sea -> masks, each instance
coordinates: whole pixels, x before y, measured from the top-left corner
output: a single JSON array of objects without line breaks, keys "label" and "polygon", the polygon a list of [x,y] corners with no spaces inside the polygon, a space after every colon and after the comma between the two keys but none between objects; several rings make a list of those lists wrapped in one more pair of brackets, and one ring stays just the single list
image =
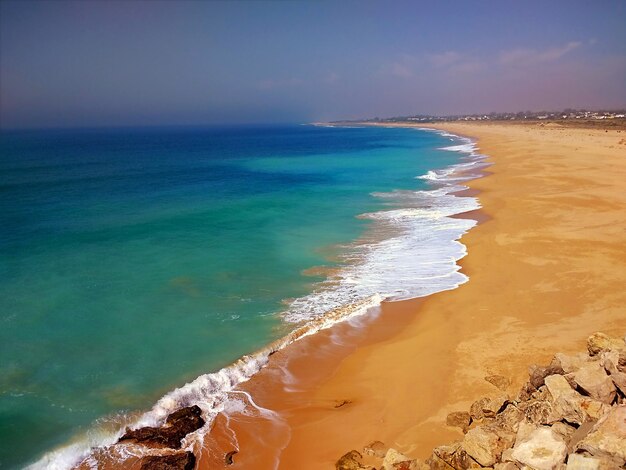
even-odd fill
[{"label": "sea", "polygon": [[468,280],[456,262],[467,253],[459,238],[476,224],[475,220],[450,216],[480,208],[478,199],[457,194],[486,163],[469,139],[426,129],[303,125],[267,126],[22,130],[0,132],[0,468],[69,468],[84,458],[92,447],[114,442],[124,426],[157,423],[178,405],[199,400],[208,423],[228,400],[228,392],[266,364],[270,345],[274,349],[357,314],[382,301],[420,297],[455,288]]}]

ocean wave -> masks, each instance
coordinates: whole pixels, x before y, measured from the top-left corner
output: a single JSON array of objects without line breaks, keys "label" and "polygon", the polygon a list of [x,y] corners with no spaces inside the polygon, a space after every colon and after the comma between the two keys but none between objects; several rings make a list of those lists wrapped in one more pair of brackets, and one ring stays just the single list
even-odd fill
[{"label": "ocean wave", "polygon": [[[454,289],[468,280],[456,262],[468,253],[459,238],[476,224],[475,220],[452,217],[481,207],[476,197],[457,197],[454,193],[466,188],[461,183],[476,176],[470,171],[484,166],[484,157],[477,153],[474,143],[467,139],[440,132],[463,143],[443,149],[467,154],[462,161],[447,168],[431,171],[418,177],[430,182],[433,187],[427,190],[377,193],[371,195],[397,207],[359,216],[372,220],[372,226],[365,237],[348,247],[342,257],[346,265],[319,284],[313,292],[290,302],[282,315],[285,321],[302,325],[290,333],[254,354],[248,355],[214,373],[205,374],[163,396],[152,409],[139,417],[128,417],[124,424],[116,429],[92,431],[70,445],[48,453],[28,469],[69,469],[82,461],[91,466],[89,454],[96,447],[103,447],[116,443],[126,427],[161,426],[169,414],[185,406],[198,405],[203,411],[206,426],[184,438],[183,449],[200,450],[205,435],[218,414],[246,410],[266,416],[273,412],[258,407],[249,395],[245,405],[241,401],[241,392],[235,388],[249,379],[267,364],[271,355],[298,340],[340,322],[356,318],[378,307],[383,300],[397,300],[427,296],[436,292]],[[117,451],[121,459],[126,451],[130,456],[142,451],[144,456],[156,451],[147,449],[139,450],[126,443],[129,449]]]}]

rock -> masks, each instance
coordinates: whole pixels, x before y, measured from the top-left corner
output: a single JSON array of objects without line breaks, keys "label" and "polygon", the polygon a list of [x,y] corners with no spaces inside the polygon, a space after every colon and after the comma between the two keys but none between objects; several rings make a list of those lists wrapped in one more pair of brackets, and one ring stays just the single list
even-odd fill
[{"label": "rock", "polygon": [[613,373],[612,373],[610,377],[615,387],[620,390],[621,394],[626,396],[626,373],[625,373],[617,371]]},{"label": "rock", "polygon": [[606,373],[603,367],[597,362],[593,362],[582,367],[575,373],[574,378],[577,385],[593,398],[607,404],[611,404],[615,398],[616,394],[616,389],[611,379]]},{"label": "rock", "polygon": [[567,448],[564,441],[547,427],[538,427],[520,442],[516,441],[512,454],[513,459],[517,462],[537,470],[552,470],[558,468],[564,461],[567,454]]},{"label": "rock", "polygon": [[336,463],[335,466],[336,470],[359,470],[364,468],[361,464],[362,456],[357,450],[353,450],[343,455]]},{"label": "rock", "polygon": [[496,415],[493,425],[503,431],[507,431],[513,434],[517,432],[520,422],[523,421],[525,416],[523,410],[513,404],[508,404],[505,409]]},{"label": "rock", "polygon": [[519,470],[518,466],[512,462],[502,462],[494,465],[494,470]]},{"label": "rock", "polygon": [[485,380],[495,386],[502,391],[506,391],[509,386],[511,382],[508,378],[501,375],[492,375],[484,377],[484,381]]},{"label": "rock", "polygon": [[468,429],[471,422],[471,418],[470,413],[458,411],[456,412],[449,413],[446,419],[446,425],[456,427],[462,428],[463,433],[466,433]]},{"label": "rock", "polygon": [[554,432],[560,436],[567,443],[576,430],[576,428],[572,426],[562,422],[555,422],[551,427]]},{"label": "rock", "polygon": [[607,373],[612,374],[619,371],[619,352],[614,350],[609,351],[603,351],[598,355],[601,366],[604,367]]},{"label": "rock", "polygon": [[530,382],[526,382],[522,387],[516,398],[517,402],[523,402],[529,400],[534,392],[537,390],[535,388]]},{"label": "rock", "polygon": [[592,430],[596,423],[595,421],[590,421],[584,423],[578,427],[575,431],[569,438],[567,442],[568,446],[568,453],[572,453],[576,448],[577,444],[587,436]]},{"label": "rock", "polygon": [[599,470],[599,460],[591,457],[584,456],[580,454],[570,454],[567,459],[567,463],[566,470]]},{"label": "rock", "polygon": [[620,366],[626,365],[626,345],[623,340],[609,337],[602,333],[595,333],[589,337],[587,341],[587,347],[590,356],[595,356],[604,351],[617,351],[619,354],[619,362]]},{"label": "rock", "polygon": [[179,452],[172,454],[149,456],[142,458],[140,462],[141,465],[140,470],[194,470],[196,459],[192,452]]},{"label": "rock", "polygon": [[462,470],[478,468],[482,468],[476,461],[471,458],[459,443],[457,443],[451,446],[441,446],[434,449],[433,456],[425,463],[432,469],[443,469],[448,470],[451,468]]},{"label": "rock", "polygon": [[196,404],[176,411],[168,416],[165,425],[158,428],[150,427],[145,427],[134,430],[127,429],[125,433],[118,441],[134,440],[148,446],[165,447],[176,449],[180,449],[182,439],[188,434],[202,427],[206,423],[201,416],[201,410]]},{"label": "rock", "polygon": [[620,405],[614,407],[602,418],[598,422],[590,433],[581,441],[577,444],[576,449],[587,451],[595,457],[603,457],[615,461],[618,465],[622,465],[626,464],[626,405]]},{"label": "rock", "polygon": [[232,450],[234,451],[230,451],[225,454],[224,461],[225,465],[228,466],[234,464],[234,456],[239,452],[236,450]]},{"label": "rock", "polygon": [[493,418],[504,406],[508,400],[507,396],[501,395],[493,398],[487,397],[478,400],[471,405],[470,412],[471,418],[475,420],[481,420],[485,418]]},{"label": "rock", "polygon": [[379,441],[374,441],[363,448],[363,454],[373,456],[379,458],[384,458],[388,450],[388,448],[383,442]]},{"label": "rock", "polygon": [[561,353],[557,353],[554,358],[553,362],[558,363],[561,367],[565,373],[571,373],[576,371],[584,365],[589,362],[589,356],[583,353],[579,353],[571,355]]},{"label": "rock", "polygon": [[565,373],[561,365],[554,361],[550,365],[545,367],[534,365],[529,368],[529,382],[535,389],[539,389],[545,382],[545,378],[551,375],[559,374],[561,375]]},{"label": "rock", "polygon": [[416,460],[412,459],[392,448],[390,448],[385,455],[383,462],[383,470],[412,470],[418,468],[418,464]]},{"label": "rock", "polygon": [[542,400],[532,399],[519,404],[519,408],[523,411],[525,419],[529,422],[537,425],[542,424],[549,424],[553,415],[553,406],[551,402],[547,400]]},{"label": "rock", "polygon": [[511,446],[514,440],[514,433],[505,434],[499,429],[495,429],[494,427],[485,425],[474,428],[468,431],[462,443],[462,447],[467,453],[471,457],[482,466],[486,467],[491,466],[499,460],[504,449]]},{"label": "rock", "polygon": [[553,375],[545,378],[546,386],[551,396],[553,410],[551,415],[548,419],[550,423],[564,420],[570,423],[581,424],[588,421],[597,420],[607,412],[610,407],[603,403],[588,397],[584,397],[579,394],[573,389],[562,375]]}]

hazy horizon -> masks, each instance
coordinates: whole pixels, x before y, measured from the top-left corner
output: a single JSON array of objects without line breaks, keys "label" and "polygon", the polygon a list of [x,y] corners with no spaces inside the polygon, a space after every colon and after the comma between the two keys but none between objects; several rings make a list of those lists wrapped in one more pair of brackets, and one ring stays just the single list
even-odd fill
[{"label": "hazy horizon", "polygon": [[365,1],[359,2],[193,2],[143,1],[104,2],[3,0],[0,4],[0,128],[103,127],[292,123],[423,114],[452,114],[552,110],[568,108],[611,109],[626,108],[626,3],[621,1],[521,3],[491,1],[422,3]]}]

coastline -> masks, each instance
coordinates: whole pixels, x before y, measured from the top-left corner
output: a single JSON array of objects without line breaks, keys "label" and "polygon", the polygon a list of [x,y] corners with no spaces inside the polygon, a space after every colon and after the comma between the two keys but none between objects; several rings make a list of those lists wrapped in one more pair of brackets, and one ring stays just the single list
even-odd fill
[{"label": "coastline", "polygon": [[[626,198],[618,189],[626,174],[625,140],[618,131],[543,128],[516,125],[452,124],[432,126],[460,135],[477,137],[479,150],[493,162],[489,177],[469,181],[468,186],[479,191],[481,202],[490,219],[462,237],[469,254],[460,263],[472,281],[454,290],[437,293],[421,301],[385,302],[380,320],[395,316],[403,323],[387,337],[376,339],[377,319],[361,331],[366,337],[345,358],[325,364],[303,353],[297,368],[303,375],[299,380],[298,405],[283,404],[289,432],[278,468],[323,468],[331,466],[348,449],[360,449],[373,440],[381,440],[412,457],[426,458],[434,447],[462,436],[459,430],[444,425],[447,413],[468,407],[477,397],[497,392],[483,377],[496,374],[511,378],[510,393],[522,384],[529,363],[547,363],[555,349],[574,352],[594,330],[618,335],[626,329],[625,296],[621,290],[626,277],[619,267],[626,259],[623,213]],[[251,468],[249,459],[267,454],[250,439],[241,443],[232,468]],[[255,392],[257,405],[270,409],[281,406],[281,395]],[[254,380],[245,385],[253,388]]]},{"label": "coastline", "polygon": [[[335,350],[337,336],[342,341],[351,335],[360,335],[360,327],[334,327],[338,323],[368,323],[371,319],[360,317],[367,309],[378,308],[384,297],[423,296],[444,289],[452,289],[466,281],[467,277],[458,272],[460,266],[455,262],[466,254],[465,247],[456,240],[476,223],[472,217],[456,217],[460,213],[473,211],[479,206],[474,196],[458,197],[457,193],[463,192],[467,180],[477,176],[483,156],[476,154],[473,143],[444,133],[440,150],[463,154],[458,162],[444,167],[435,167],[425,173],[417,173],[417,178],[435,183],[434,187],[425,190],[370,193],[374,196],[393,201],[391,209],[361,214],[361,218],[381,220],[372,226],[383,228],[383,233],[369,232],[355,242],[356,247],[362,244],[365,263],[369,247],[377,248],[390,235],[390,228],[398,233],[390,239],[403,259],[383,259],[387,269],[399,270],[405,275],[390,283],[385,275],[387,294],[356,300],[307,323],[281,339],[217,372],[200,376],[191,382],[164,395],[151,410],[140,417],[130,426],[135,429],[147,426],[159,426],[169,414],[183,407],[199,404],[208,423],[224,421],[236,422],[232,416],[256,414],[261,419],[272,412],[256,407],[257,393],[248,394],[246,381],[254,382],[272,355],[271,365],[284,349],[289,348],[290,352],[285,354],[291,358],[295,340],[300,344],[330,338],[330,348]],[[128,444],[110,446],[104,445],[92,450],[79,468],[95,464],[103,468],[115,468],[120,464],[129,465],[145,454],[140,445]],[[184,441],[183,448],[192,449],[198,457],[202,451],[202,439],[208,430],[208,425]],[[404,271],[406,262],[427,266],[427,272]],[[431,255],[414,246],[415,242],[434,248]],[[404,289],[415,289],[415,275],[425,280],[418,285],[418,291],[409,293]],[[111,443],[115,442],[122,434],[121,430],[105,439]],[[357,267],[346,272],[359,278],[362,274]],[[333,351],[333,355],[339,360],[344,351]],[[404,253],[414,253],[418,257],[412,261]],[[329,327],[331,331],[325,336],[318,332]],[[349,303],[355,297],[348,295],[342,298]],[[452,146],[446,146],[448,140],[456,141]],[[385,323],[397,329],[394,321]],[[419,232],[416,238],[414,232],[416,225]],[[423,236],[425,231],[434,235]],[[205,459],[200,457],[201,466]],[[414,241],[407,245],[405,241]]]},{"label": "coastline", "polygon": [[[615,131],[608,135],[599,131],[554,140],[556,130],[484,125],[434,126],[457,135],[477,136],[480,152],[496,163],[487,177],[465,182],[472,196],[478,191],[484,210],[478,211],[483,223],[462,237],[470,254],[458,263],[473,282],[422,299],[382,303],[381,314],[357,317],[307,337],[271,354],[270,364],[238,387],[243,407],[219,416],[203,445],[194,445],[200,468],[220,468],[230,454],[232,468],[317,468],[331,466],[349,448],[359,449],[374,440],[381,440],[410,456],[424,458],[437,446],[460,437],[460,430],[444,425],[448,412],[467,408],[475,398],[495,391],[483,378],[496,373],[513,379],[509,391],[519,387],[529,362],[548,362],[551,351],[575,349],[594,330],[618,333],[626,327],[626,317],[620,309],[625,296],[619,290],[625,275],[606,266],[625,259],[619,247],[624,240],[620,210],[626,207],[624,198],[616,189],[625,168],[619,158],[624,139]],[[603,157],[615,171],[600,183],[604,168],[589,166],[590,156]],[[574,149],[582,150],[564,164],[563,159]],[[588,248],[599,243],[603,249],[601,253]],[[524,157],[534,154],[543,158],[530,161]],[[476,213],[459,215],[476,219]],[[593,208],[603,208],[596,218]]]}]

